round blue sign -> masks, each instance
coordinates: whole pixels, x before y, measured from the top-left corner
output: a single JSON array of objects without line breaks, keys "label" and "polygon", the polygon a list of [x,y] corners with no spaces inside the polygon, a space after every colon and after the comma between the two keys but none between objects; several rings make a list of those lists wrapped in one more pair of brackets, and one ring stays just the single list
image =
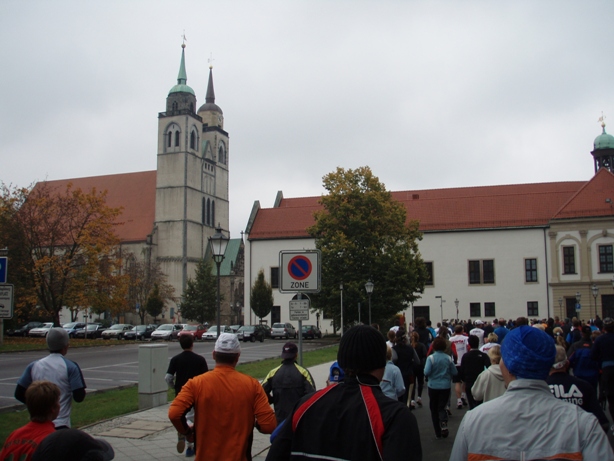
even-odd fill
[{"label": "round blue sign", "polygon": [[296,280],[303,280],[307,278],[311,275],[312,269],[312,265],[310,260],[306,257],[302,255],[299,255],[292,258],[288,264],[288,272],[291,277]]}]

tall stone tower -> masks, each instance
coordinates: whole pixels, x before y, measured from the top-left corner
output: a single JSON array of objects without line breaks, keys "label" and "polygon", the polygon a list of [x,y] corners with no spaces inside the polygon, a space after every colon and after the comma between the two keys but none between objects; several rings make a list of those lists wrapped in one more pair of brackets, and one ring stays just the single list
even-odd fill
[{"label": "tall stone tower", "polygon": [[188,278],[193,277],[197,263],[206,253],[209,237],[215,233],[215,228],[218,224],[224,229],[229,229],[229,208],[228,133],[223,130],[223,112],[215,103],[212,73],[210,66],[206,102],[195,113],[196,97],[192,88],[188,86],[185,64],[185,44],[183,44],[177,84],[171,88],[166,100],[166,111],[159,113],[155,221],[153,240],[153,252],[162,269],[175,289],[175,304],[180,303]]}]

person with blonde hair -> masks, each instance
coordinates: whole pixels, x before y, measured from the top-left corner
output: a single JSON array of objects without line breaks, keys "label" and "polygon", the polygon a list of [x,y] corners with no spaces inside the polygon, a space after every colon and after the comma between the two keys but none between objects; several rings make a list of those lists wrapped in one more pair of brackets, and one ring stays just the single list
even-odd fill
[{"label": "person with blonde hair", "polygon": [[496,333],[492,332],[494,333],[489,333],[485,341],[484,345],[480,347],[480,351],[485,352],[483,353],[488,353],[488,350],[497,345],[498,345],[498,341],[499,339]]},{"label": "person with blonde hair", "polygon": [[563,347],[567,350],[568,346],[567,347],[567,343],[564,338],[564,333],[562,328],[560,327],[555,327],[553,331],[554,336],[556,345],[559,345]]},{"label": "person with blonde hair", "polygon": [[485,402],[496,398],[502,395],[506,389],[502,373],[500,368],[501,352],[501,347],[497,344],[496,344],[491,348],[487,352],[491,362],[491,366],[478,376],[471,389],[473,397],[477,400]]}]

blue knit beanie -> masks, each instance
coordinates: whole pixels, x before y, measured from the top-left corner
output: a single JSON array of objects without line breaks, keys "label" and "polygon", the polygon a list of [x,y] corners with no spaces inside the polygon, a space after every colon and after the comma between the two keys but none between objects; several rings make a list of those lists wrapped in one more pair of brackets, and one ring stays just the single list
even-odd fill
[{"label": "blue knit beanie", "polygon": [[526,326],[521,326],[512,330],[506,335],[501,348],[502,358],[505,366],[509,371],[513,375],[520,379],[535,379],[546,380],[556,355],[556,349],[553,339],[546,333],[537,328]]}]

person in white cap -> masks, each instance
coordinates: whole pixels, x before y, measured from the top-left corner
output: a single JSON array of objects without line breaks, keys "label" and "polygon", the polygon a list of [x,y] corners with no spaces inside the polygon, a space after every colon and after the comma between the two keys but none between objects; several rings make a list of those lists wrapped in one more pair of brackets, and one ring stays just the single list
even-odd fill
[{"label": "person in white cap", "polygon": [[[212,356],[216,364],[213,370],[190,379],[183,387],[169,407],[169,418],[179,433],[185,435],[188,442],[195,442],[195,459],[203,461],[207,459],[220,459],[244,460],[251,459],[251,442],[254,426],[262,433],[269,434],[277,427],[275,415],[268,402],[268,398],[261,385],[256,379],[238,372],[235,368],[239,360],[241,349],[237,335],[230,333],[221,333],[217,339]],[[185,415],[194,406],[194,428],[188,426]]]},{"label": "person in white cap", "polygon": [[54,421],[55,429],[70,428],[70,417],[72,400],[82,402],[86,395],[86,385],[80,367],[74,362],[65,358],[69,347],[69,335],[63,327],[51,328],[47,335],[46,340],[50,354],[46,357],[29,364],[20,378],[15,391],[15,398],[26,404],[25,396],[26,390],[34,381],[43,380],[50,381],[58,386],[61,392],[60,401],[60,413]]},{"label": "person in white cap", "polygon": [[484,344],[484,336],[483,321],[482,321],[478,319],[474,322],[475,328],[474,327],[471,331],[470,329],[469,335],[477,336],[479,340],[479,346],[477,347],[482,347]]}]

